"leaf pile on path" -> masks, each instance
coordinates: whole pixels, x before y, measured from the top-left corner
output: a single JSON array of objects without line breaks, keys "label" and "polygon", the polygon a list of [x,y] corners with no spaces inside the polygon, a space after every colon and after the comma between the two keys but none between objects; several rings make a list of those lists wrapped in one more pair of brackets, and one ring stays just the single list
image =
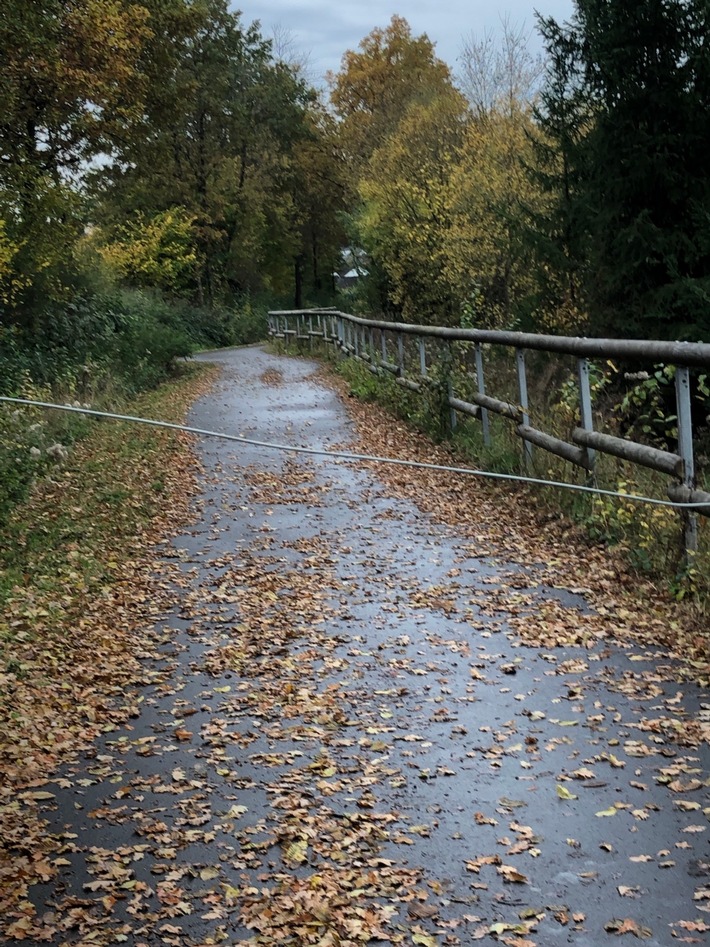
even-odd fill
[{"label": "leaf pile on path", "polygon": [[[132,708],[131,689],[147,680],[141,661],[155,647],[149,631],[164,602],[165,590],[151,575],[154,547],[187,520],[190,498],[195,493],[197,468],[187,436],[105,421],[73,449],[66,464],[36,485],[28,502],[15,510],[7,526],[3,568],[16,574],[17,582],[7,593],[0,625],[0,766],[3,776],[0,800],[0,891],[15,902],[31,881],[52,877],[45,850],[51,843],[37,845],[44,823],[37,810],[51,795],[38,790],[57,767],[136,710]],[[210,384],[214,371],[200,370],[132,404],[132,412],[180,422],[189,404]]]}]

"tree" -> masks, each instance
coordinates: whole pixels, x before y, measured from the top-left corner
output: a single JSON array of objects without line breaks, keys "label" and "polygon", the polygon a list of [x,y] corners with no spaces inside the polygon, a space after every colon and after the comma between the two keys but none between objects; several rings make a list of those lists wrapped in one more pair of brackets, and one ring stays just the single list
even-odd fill
[{"label": "tree", "polygon": [[342,148],[351,161],[357,174],[375,150],[383,145],[413,102],[428,102],[451,89],[450,69],[435,54],[434,45],[425,34],[415,38],[407,21],[394,15],[386,29],[376,28],[360,42],[359,52],[348,50],[342,58],[340,72],[328,76],[331,103],[340,122]]},{"label": "tree", "polygon": [[145,7],[122,0],[49,0],[41,4],[6,0],[0,20],[0,96],[4,105],[0,119],[0,215],[4,219],[9,240],[17,247],[10,264],[16,291],[7,309],[10,318],[20,323],[29,322],[38,328],[39,313],[50,300],[64,297],[70,282],[71,251],[84,226],[79,203],[73,182],[93,156],[111,150],[128,122],[140,112],[141,79],[138,64],[141,48],[149,34]]},{"label": "tree", "polygon": [[506,110],[510,112],[518,110],[521,103],[533,102],[538,92],[543,70],[543,59],[529,50],[530,35],[523,26],[515,27],[507,17],[502,19],[500,36],[488,31],[480,38],[473,33],[464,39],[459,59],[461,66],[459,85],[469,102],[473,113],[480,119],[494,111]]},{"label": "tree", "polygon": [[492,110],[486,117],[473,119],[469,124],[457,164],[451,175],[451,223],[446,242],[446,276],[451,285],[457,287],[462,307],[470,303],[469,318],[485,328],[511,328],[517,324],[523,302],[532,291],[533,279],[521,237],[521,215],[523,206],[537,206],[539,193],[526,174],[524,164],[530,160],[531,148],[530,135],[532,124],[530,109],[520,103],[513,110],[507,103],[503,111]]},{"label": "tree", "polygon": [[445,250],[451,219],[450,207],[451,199],[450,176],[458,160],[458,155],[465,132],[467,110],[464,98],[453,89],[427,102],[412,102],[395,130],[373,154],[361,178],[360,231],[368,249],[388,276],[390,296],[408,321],[458,322],[458,287],[452,286],[445,273]]},{"label": "tree", "polygon": [[641,0],[633,5],[619,0],[577,0],[576,15],[567,30],[560,30],[551,48],[559,52],[564,44],[570,44],[595,117],[581,148],[581,197],[587,209],[585,225],[589,236],[589,267],[585,279],[591,326],[599,333],[690,338],[705,337],[710,331],[710,182],[707,170],[707,142],[710,138],[710,48],[708,44],[708,7],[705,0]]},{"label": "tree", "polygon": [[333,118],[324,110],[313,105],[307,116],[309,133],[294,152],[295,180],[295,208],[300,239],[300,245],[294,261],[294,307],[302,308],[305,292],[318,301],[331,296],[333,285],[333,273],[340,259],[340,249],[346,241],[342,218],[347,208],[346,166],[337,151],[337,132]]},{"label": "tree", "polygon": [[4,306],[12,306],[16,296],[23,288],[23,281],[16,271],[14,260],[19,250],[18,246],[8,236],[5,222],[0,219],[0,304]]},{"label": "tree", "polygon": [[588,212],[585,188],[585,152],[586,138],[593,124],[594,113],[581,68],[576,36],[551,18],[538,17],[538,26],[547,54],[544,83],[533,110],[535,127],[529,132],[532,151],[527,168],[533,186],[539,195],[537,202],[524,207],[524,235],[536,276],[536,285],[527,303],[527,308],[536,326],[571,333],[588,330],[588,314],[585,291],[589,261]]},{"label": "tree", "polygon": [[532,108],[537,95],[542,66],[541,59],[530,52],[528,34],[522,26],[514,27],[508,19],[504,19],[499,37],[488,31],[480,40],[472,34],[465,40],[460,58],[462,65],[460,84],[470,103],[471,117],[459,162],[451,177],[452,200],[451,205],[452,220],[447,242],[446,267],[449,281],[458,287],[467,319],[488,327],[511,327],[520,321],[526,297],[532,292],[534,284],[521,232],[523,210],[526,206],[539,211],[540,189],[526,176],[525,167],[531,156]]},{"label": "tree", "polygon": [[198,256],[195,245],[194,220],[180,207],[157,214],[149,220],[139,213],[121,227],[116,241],[108,243],[101,240],[96,241],[99,255],[118,276],[136,286],[159,289],[172,296],[179,296],[189,291],[194,284],[194,274],[199,264]]},{"label": "tree", "polygon": [[[295,198],[297,174],[294,159],[295,148],[308,137],[307,113],[314,96],[291,68],[272,59],[270,43],[262,38],[257,23],[244,28],[239,15],[229,11],[227,0],[198,0],[177,16],[173,3],[167,23],[158,4],[155,32],[162,37],[151,53],[150,63],[161,62],[163,71],[157,90],[149,95],[141,134],[135,133],[126,141],[119,160],[108,172],[102,170],[97,177],[103,212],[118,225],[128,207],[135,207],[151,217],[178,205],[192,217],[200,264],[196,272],[194,291],[197,301],[212,304],[235,292],[266,287],[282,292],[293,279],[293,261],[301,241]],[[159,24],[174,30],[171,35],[157,28]]]}]

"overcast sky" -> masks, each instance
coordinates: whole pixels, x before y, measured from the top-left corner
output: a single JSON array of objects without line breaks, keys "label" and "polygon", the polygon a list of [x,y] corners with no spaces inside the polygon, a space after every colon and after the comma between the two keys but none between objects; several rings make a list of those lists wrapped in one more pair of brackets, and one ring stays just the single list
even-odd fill
[{"label": "overcast sky", "polygon": [[567,19],[573,11],[573,0],[500,0],[500,4],[468,0],[399,0],[392,2],[378,0],[254,0],[232,1],[233,8],[242,10],[244,21],[260,20],[263,35],[270,35],[274,27],[279,27],[290,34],[297,48],[309,61],[309,78],[318,85],[327,70],[338,70],[343,53],[349,49],[356,49],[361,41],[373,28],[386,26],[394,13],[406,17],[416,36],[425,32],[436,45],[437,54],[456,72],[462,37],[474,34],[481,37],[487,29],[496,30],[506,13],[513,24],[526,24],[531,30],[534,25],[534,10],[561,20]]}]

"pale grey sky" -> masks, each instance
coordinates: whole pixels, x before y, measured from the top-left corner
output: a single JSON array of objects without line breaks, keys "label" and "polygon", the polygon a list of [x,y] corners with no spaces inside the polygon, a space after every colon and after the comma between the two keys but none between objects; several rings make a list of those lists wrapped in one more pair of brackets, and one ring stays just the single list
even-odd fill
[{"label": "pale grey sky", "polygon": [[562,21],[570,17],[573,10],[573,0],[505,0],[483,3],[472,0],[386,0],[252,0],[232,1],[233,8],[242,10],[244,21],[260,20],[264,35],[270,35],[273,28],[278,26],[290,33],[299,51],[309,58],[311,80],[320,85],[326,70],[338,70],[343,53],[349,49],[356,49],[359,43],[373,28],[387,26],[393,14],[401,15],[409,21],[415,35],[426,33],[435,44],[438,55],[456,72],[462,37],[468,37],[472,32],[482,36],[487,29],[497,30],[502,17],[508,15],[513,24],[525,24],[531,31],[534,25],[534,10]]}]

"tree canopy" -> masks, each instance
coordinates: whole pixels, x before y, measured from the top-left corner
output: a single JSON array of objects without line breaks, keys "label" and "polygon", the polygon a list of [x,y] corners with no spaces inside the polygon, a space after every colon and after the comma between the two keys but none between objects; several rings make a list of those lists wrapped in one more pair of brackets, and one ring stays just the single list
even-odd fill
[{"label": "tree canopy", "polygon": [[0,300],[3,322],[37,334],[53,322],[57,312],[109,279],[210,309],[252,292],[296,303],[333,301],[332,275],[348,242],[366,254],[381,308],[402,318],[595,334],[703,338],[710,329],[710,192],[705,151],[710,135],[710,59],[707,4],[701,0],[578,0],[568,24],[538,16],[545,56],[533,56],[524,30],[504,21],[502,35],[464,38],[460,76],[454,77],[426,34],[417,36],[402,16],[372,30],[329,77],[329,103],[307,83],[297,57],[276,52],[257,23],[246,23],[227,0],[50,0],[41,5],[7,0],[0,23],[0,97]]}]

